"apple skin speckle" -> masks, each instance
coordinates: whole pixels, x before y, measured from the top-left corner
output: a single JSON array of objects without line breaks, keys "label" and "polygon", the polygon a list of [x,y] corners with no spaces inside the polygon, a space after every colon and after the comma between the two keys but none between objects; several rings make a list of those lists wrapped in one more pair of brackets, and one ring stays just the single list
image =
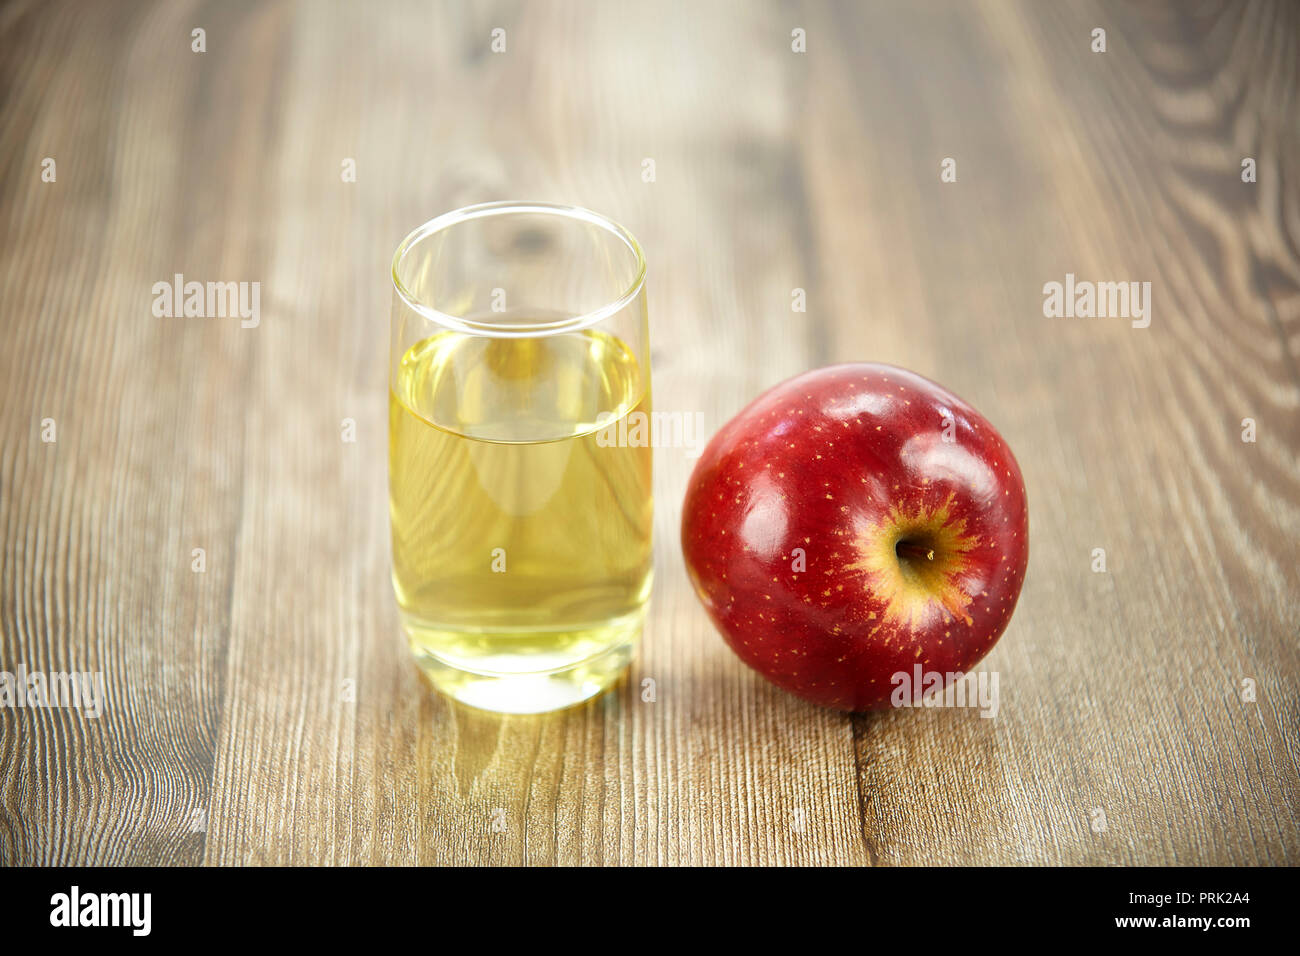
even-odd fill
[{"label": "apple skin speckle", "polygon": [[690,580],[723,638],[737,655],[771,682],[815,704],[847,711],[887,709],[897,672],[909,673],[920,658],[931,672],[967,672],[984,657],[1002,634],[1014,610],[1025,576],[1028,557],[1028,507],[1019,465],[1002,437],[974,408],[936,383],[898,367],[867,363],[830,366],[788,380],[761,395],[716,433],[696,463],[683,507],[682,547]]}]

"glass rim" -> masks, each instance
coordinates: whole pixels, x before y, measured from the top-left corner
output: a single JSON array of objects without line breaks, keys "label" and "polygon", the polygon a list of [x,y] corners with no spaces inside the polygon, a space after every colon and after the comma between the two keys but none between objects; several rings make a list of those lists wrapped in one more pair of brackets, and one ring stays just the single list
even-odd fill
[{"label": "glass rim", "polygon": [[[641,246],[630,231],[610,218],[580,206],[537,201],[518,201],[508,200],[474,204],[443,213],[412,230],[397,247],[392,261],[391,274],[394,289],[408,309],[445,328],[470,334],[497,337],[538,337],[586,329],[620,312],[636,299],[644,287],[647,267]],[[399,275],[399,269],[405,258],[420,242],[454,225],[481,218],[522,213],[548,215],[593,224],[621,240],[635,257],[636,273],[628,288],[616,298],[594,309],[575,316],[529,325],[488,323],[451,315],[421,301],[406,288]]]}]

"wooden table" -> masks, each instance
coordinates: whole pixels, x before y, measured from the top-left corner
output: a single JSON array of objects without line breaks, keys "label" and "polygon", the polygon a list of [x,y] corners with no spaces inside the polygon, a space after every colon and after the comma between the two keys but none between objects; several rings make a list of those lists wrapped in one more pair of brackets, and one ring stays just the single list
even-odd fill
[{"label": "wooden table", "polygon": [[[1161,12],[1149,5],[638,3],[618,4],[10,3],[0,8],[0,321],[0,669],[103,671],[108,703],[98,720],[70,709],[0,709],[0,860],[6,863],[1267,864],[1300,863],[1300,95],[1300,10],[1282,2]],[[1001,713],[935,709],[853,717],[818,710],[771,687],[728,652],[690,591],[676,542],[690,458],[679,449],[657,451],[657,586],[642,652],[620,689],[582,709],[529,719],[458,710],[427,689],[401,643],[390,585],[385,463],[390,255],[418,222],[456,206],[502,197],[588,205],[628,225],[648,250],[657,407],[703,413],[710,433],[763,388],[805,369],[854,358],[894,362],[940,380],[984,411],[1016,450],[1031,497],[1032,559],[1018,613],[985,666],[1001,674]],[[155,317],[153,284],[174,277],[261,283],[260,320]],[[1043,287],[1076,279],[1151,282],[1151,320],[1045,317]]]}]

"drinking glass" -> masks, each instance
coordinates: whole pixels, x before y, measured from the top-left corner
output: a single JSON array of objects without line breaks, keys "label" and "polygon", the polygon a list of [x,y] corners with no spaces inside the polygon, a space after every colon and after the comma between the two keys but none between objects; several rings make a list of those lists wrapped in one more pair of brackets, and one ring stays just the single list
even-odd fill
[{"label": "drinking glass", "polygon": [[492,711],[529,714],[569,706],[604,691],[624,672],[639,639],[652,579],[652,451],[643,437],[651,406],[645,257],[633,236],[614,221],[582,208],[535,202],[494,202],[449,212],[417,228],[397,247],[392,268],[389,467],[394,589],[411,652],[437,689],[461,702]]}]

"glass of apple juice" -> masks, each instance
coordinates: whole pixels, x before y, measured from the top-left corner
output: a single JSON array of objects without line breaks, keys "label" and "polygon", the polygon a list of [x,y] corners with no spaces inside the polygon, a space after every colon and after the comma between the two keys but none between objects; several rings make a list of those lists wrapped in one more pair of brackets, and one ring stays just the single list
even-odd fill
[{"label": "glass of apple juice", "polygon": [[495,202],[455,210],[418,227],[397,247],[392,266],[389,456],[392,574],[401,619],[413,656],[437,689],[464,704],[496,712],[531,713],[563,708],[603,692],[624,672],[639,640],[652,579],[652,448],[616,440],[630,431],[621,420],[649,415],[651,399],[644,257],[634,237],[617,223],[584,209],[547,203]]}]

